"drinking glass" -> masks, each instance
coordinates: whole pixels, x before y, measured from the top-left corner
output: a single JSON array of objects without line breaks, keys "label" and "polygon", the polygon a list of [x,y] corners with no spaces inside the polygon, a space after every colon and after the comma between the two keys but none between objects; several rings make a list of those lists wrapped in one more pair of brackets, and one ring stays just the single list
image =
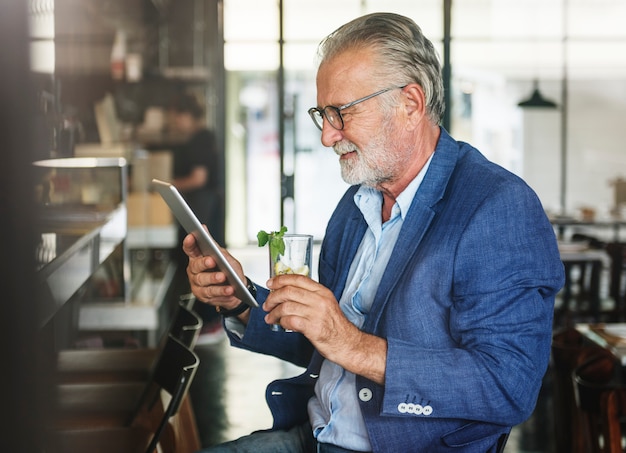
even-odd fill
[{"label": "drinking glass", "polygon": [[[303,234],[286,234],[282,238],[285,246],[283,253],[278,253],[275,257],[269,252],[270,277],[286,274],[297,274],[311,277],[313,235]],[[279,324],[272,325],[272,330],[277,331],[283,330]]]}]

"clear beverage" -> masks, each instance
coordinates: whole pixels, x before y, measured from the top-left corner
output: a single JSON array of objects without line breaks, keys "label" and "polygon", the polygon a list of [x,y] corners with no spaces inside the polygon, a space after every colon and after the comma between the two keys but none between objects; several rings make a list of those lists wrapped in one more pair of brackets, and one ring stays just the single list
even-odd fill
[{"label": "clear beverage", "polygon": [[[273,277],[277,275],[292,274],[297,274],[311,277],[312,256],[313,236],[302,234],[286,234],[283,236],[284,248],[284,252],[273,256],[271,250],[269,254],[270,276]],[[273,325],[272,330],[279,331],[283,330],[280,325]]]}]

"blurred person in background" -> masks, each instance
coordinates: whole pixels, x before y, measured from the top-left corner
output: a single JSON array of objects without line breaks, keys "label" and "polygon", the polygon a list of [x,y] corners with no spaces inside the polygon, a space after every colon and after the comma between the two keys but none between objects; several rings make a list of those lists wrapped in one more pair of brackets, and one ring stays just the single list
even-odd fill
[{"label": "blurred person in background", "polygon": [[[220,157],[214,133],[207,128],[204,108],[194,95],[185,93],[175,98],[169,107],[168,119],[171,131],[174,135],[183,139],[182,143],[173,148],[173,178],[172,183],[181,193],[202,224],[207,225],[211,234],[220,245],[224,246],[225,240],[221,191],[219,183]],[[214,308],[202,303],[195,303],[194,310],[202,317],[203,325],[197,344],[212,344],[225,337],[219,317]],[[177,246],[174,255],[177,265],[177,273],[175,279],[175,288],[179,296],[191,292],[185,270],[189,259]],[[178,244],[187,234],[179,224],[178,229]]]}]

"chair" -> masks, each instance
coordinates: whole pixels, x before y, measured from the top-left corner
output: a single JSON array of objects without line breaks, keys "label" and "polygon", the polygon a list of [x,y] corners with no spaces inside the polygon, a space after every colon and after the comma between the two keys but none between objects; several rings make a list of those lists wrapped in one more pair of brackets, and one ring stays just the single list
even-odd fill
[{"label": "chair", "polygon": [[191,349],[195,346],[198,337],[203,324],[202,320],[184,300],[180,300],[178,306],[178,310],[172,321],[169,329],[169,333]]},{"label": "chair", "polygon": [[580,259],[571,259],[563,260],[565,275],[565,281],[562,293],[562,304],[558,311],[555,312],[555,318],[556,322],[567,326],[571,325],[575,322],[574,318],[579,318],[587,321],[591,320],[595,322],[599,322],[600,314],[600,283],[603,265],[602,259],[596,258],[589,259],[582,258]]},{"label": "chair", "polygon": [[137,405],[133,418],[128,421],[130,425],[147,408],[151,411],[162,389],[168,392],[170,396],[170,400],[146,452],[151,452],[156,448],[160,435],[171,417],[178,412],[184,397],[187,393],[199,364],[198,356],[176,339],[171,336],[166,343],[160,359],[157,363],[153,373],[152,384],[146,387]]},{"label": "chair", "polygon": [[607,352],[591,358],[577,368],[574,376],[576,387],[577,406],[582,416],[582,430],[587,451],[591,453],[622,453],[622,430],[620,418],[626,413],[626,388],[622,387],[616,377],[618,366],[616,358]]},{"label": "chair", "polygon": [[595,236],[593,236],[581,233],[573,233],[571,239],[574,242],[587,242],[590,248],[595,249],[602,249],[606,246],[605,242],[599,239]]},{"label": "chair", "polygon": [[609,390],[603,398],[602,403],[604,408],[603,413],[603,418],[602,422],[605,427],[604,434],[605,444],[609,448],[604,450],[611,453],[622,452],[622,440],[624,431],[621,420],[626,416],[626,391],[621,388]]},{"label": "chair", "polygon": [[622,289],[624,278],[624,274],[626,270],[626,243],[614,242],[606,244],[606,251],[611,260],[610,273],[609,295],[614,300],[615,306],[615,315],[616,320],[624,320],[626,317],[626,295]]},{"label": "chair", "polygon": [[[180,453],[196,451],[200,447],[195,423],[182,423],[180,419],[170,423],[172,417],[178,413],[185,398],[199,364],[198,356],[173,336],[168,335],[148,382],[142,386],[139,382],[113,383],[66,384],[58,386],[57,411],[53,416],[54,423],[51,427],[51,452],[80,451],[81,446],[93,443],[88,451],[114,451],[118,453],[153,452],[159,443],[164,453]],[[119,444],[114,447],[103,441],[108,438],[118,443],[124,442],[124,449]],[[162,398],[164,392],[170,401],[164,404]]]},{"label": "chair", "polygon": [[577,409],[573,376],[575,369],[591,357],[601,353],[601,347],[586,341],[582,334],[573,328],[566,328],[554,332],[551,350],[552,354],[551,370],[553,391],[554,425],[556,448],[556,453],[587,453],[584,446],[584,440],[581,434],[582,418]]}]

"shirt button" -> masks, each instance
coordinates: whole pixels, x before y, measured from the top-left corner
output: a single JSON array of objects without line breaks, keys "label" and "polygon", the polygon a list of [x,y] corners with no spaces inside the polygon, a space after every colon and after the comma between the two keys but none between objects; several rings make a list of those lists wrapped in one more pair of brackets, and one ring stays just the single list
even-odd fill
[{"label": "shirt button", "polygon": [[422,410],[423,415],[428,416],[432,414],[433,410],[433,408],[429,405],[427,405],[423,407],[423,412]]},{"label": "shirt button", "polygon": [[370,401],[371,400],[373,395],[371,390],[367,388],[362,388],[359,392],[358,396],[361,401],[366,402]]}]

